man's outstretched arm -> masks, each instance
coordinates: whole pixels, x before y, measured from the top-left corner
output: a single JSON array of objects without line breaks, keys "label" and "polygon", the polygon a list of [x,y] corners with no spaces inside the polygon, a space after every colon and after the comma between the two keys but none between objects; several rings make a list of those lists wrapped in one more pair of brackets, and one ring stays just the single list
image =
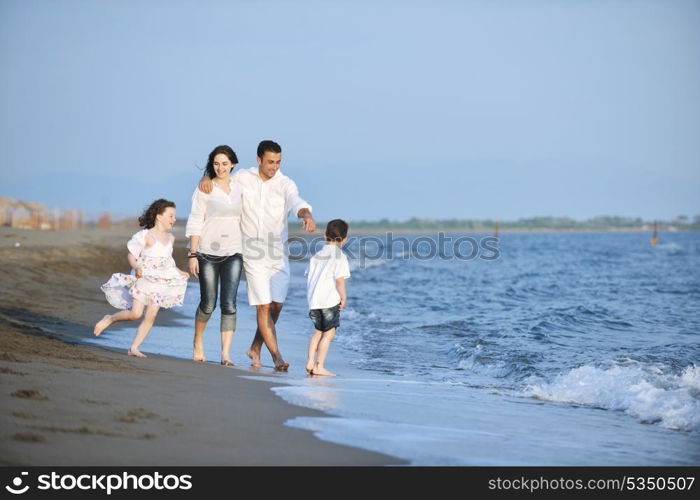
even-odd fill
[{"label": "man's outstretched arm", "polygon": [[310,233],[314,231],[316,227],[315,221],[312,215],[312,206],[300,197],[298,189],[295,183],[290,179],[286,187],[286,204],[297,217],[302,219],[302,229]]},{"label": "man's outstretched arm", "polygon": [[297,217],[302,219],[302,227],[305,231],[310,233],[314,231],[316,227],[316,224],[311,212],[308,208],[301,208],[297,213]]}]

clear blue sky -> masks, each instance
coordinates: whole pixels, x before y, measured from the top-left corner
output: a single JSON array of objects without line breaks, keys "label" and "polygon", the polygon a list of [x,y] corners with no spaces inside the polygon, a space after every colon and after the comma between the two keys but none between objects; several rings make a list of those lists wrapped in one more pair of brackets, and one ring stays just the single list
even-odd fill
[{"label": "clear blue sky", "polygon": [[190,197],[210,149],[228,143],[238,152],[241,167],[253,166],[258,140],[271,138],[283,146],[283,171],[295,180],[319,219],[406,219],[410,217],[515,219],[537,215],[566,215],[581,219],[604,214],[665,218],[700,213],[700,2],[676,0],[644,1],[561,0],[360,2],[0,0],[0,195],[69,208],[132,214],[158,196],[175,200],[181,219],[188,214]]}]

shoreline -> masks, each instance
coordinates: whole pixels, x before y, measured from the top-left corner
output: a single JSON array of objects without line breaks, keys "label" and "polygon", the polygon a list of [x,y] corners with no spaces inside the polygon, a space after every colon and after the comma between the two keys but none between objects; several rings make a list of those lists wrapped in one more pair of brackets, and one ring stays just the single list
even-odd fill
[{"label": "shoreline", "polygon": [[[102,245],[107,242],[113,245],[118,244],[125,246],[125,241],[140,228],[135,225],[131,227],[115,227],[107,230],[86,228],[69,231],[38,230],[0,226],[0,248],[9,248],[19,242],[21,247],[22,242],[31,241],[32,246],[47,247],[58,246],[63,247],[68,246],[68,241],[77,241],[83,244],[98,243]],[[419,229],[361,228],[353,229],[353,236],[359,236],[383,234],[433,235],[440,234],[489,235],[493,236],[495,231],[491,228],[481,228],[475,229],[463,228]],[[522,228],[501,228],[498,235],[517,234],[628,234],[636,233],[652,235],[654,230],[637,228],[600,228],[578,229]],[[322,230],[317,228],[314,233],[310,234],[300,231],[296,226],[289,229],[289,238],[307,238],[322,237]],[[181,249],[185,246],[184,227],[176,225],[172,230],[180,244]],[[660,229],[658,234],[700,232],[698,229],[684,229],[668,230]]]},{"label": "shoreline", "polygon": [[[111,348],[82,344],[80,339],[91,338],[93,319],[107,309],[103,296],[95,292],[106,276],[125,264],[124,237],[86,231],[46,239],[41,231],[22,232],[21,246],[7,243],[18,231],[0,231],[0,252],[7,265],[7,277],[0,302],[0,389],[2,433],[0,449],[1,465],[351,465],[374,466],[406,464],[401,459],[319,439],[311,432],[290,427],[284,423],[297,417],[333,417],[322,412],[293,405],[279,398],[270,388],[283,384],[273,381],[249,380],[247,376],[265,377],[267,373],[209,363],[202,364],[163,355],[149,355],[149,359],[137,360]],[[178,316],[178,311],[163,311],[157,320],[161,325]]]}]

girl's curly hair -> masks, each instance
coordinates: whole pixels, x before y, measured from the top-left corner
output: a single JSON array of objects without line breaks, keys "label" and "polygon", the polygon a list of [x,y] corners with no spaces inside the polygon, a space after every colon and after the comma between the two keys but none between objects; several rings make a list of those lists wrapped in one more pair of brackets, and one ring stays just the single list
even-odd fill
[{"label": "girl's curly hair", "polygon": [[145,209],[143,213],[138,219],[140,227],[148,229],[155,227],[156,216],[162,214],[169,207],[175,208],[176,206],[174,202],[163,199],[158,199],[152,203]]}]

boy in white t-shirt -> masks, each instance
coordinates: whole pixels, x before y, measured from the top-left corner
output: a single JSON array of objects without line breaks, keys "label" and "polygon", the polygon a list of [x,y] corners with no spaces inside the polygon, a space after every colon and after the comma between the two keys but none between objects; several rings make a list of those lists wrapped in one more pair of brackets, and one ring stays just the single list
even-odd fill
[{"label": "boy in white t-shirt", "polygon": [[341,250],[342,245],[347,241],[348,224],[344,220],[336,219],[328,223],[325,234],[326,245],[310,259],[307,275],[307,297],[310,311],[309,316],[314,324],[315,330],[309,344],[308,358],[306,368],[308,373],[313,375],[336,376],[323,366],[330,344],[340,323],[340,311],[345,308],[346,300],[345,279],[350,277],[348,260]]}]

